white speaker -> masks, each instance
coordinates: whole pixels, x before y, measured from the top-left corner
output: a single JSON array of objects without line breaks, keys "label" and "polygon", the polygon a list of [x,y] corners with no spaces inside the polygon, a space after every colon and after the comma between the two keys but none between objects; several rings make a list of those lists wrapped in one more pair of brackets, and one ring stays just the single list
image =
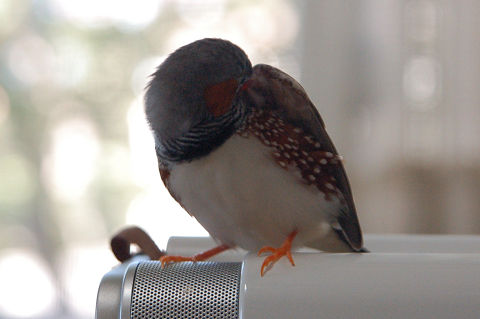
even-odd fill
[{"label": "white speaker", "polygon": [[[300,318],[480,318],[480,236],[446,236],[366,235],[365,242],[371,253],[361,254],[332,254],[310,251],[301,251],[293,255],[296,264],[293,268],[285,258],[280,260],[264,277],[260,277],[260,268],[263,258],[243,251],[229,251],[208,262],[180,263],[170,265],[162,269],[158,261],[151,261],[139,256],[115,268],[103,277],[98,291],[96,319],[157,318]],[[191,255],[214,246],[214,242],[208,238],[171,238],[167,248],[169,254]]]}]

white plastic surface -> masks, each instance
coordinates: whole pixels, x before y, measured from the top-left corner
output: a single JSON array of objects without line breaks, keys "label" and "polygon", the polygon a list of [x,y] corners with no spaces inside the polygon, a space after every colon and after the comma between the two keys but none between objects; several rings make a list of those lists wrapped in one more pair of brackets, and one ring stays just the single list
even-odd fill
[{"label": "white plastic surface", "polygon": [[294,255],[296,266],[292,267],[284,257],[262,278],[259,271],[263,258],[250,254],[244,259],[240,295],[241,318],[294,318],[298,319],[325,318],[387,318],[391,319],[420,318],[442,319],[480,318],[480,254],[423,254],[413,253],[329,254],[320,254],[298,253]]},{"label": "white plastic surface", "polygon": [[[365,247],[375,253],[476,253],[480,253],[480,236],[468,235],[418,235],[396,234],[392,235],[368,234],[364,236]],[[168,242],[167,249],[168,254],[175,255],[189,256],[214,247],[217,245],[213,239],[209,237],[171,237]],[[247,252],[241,249],[231,249],[211,259],[217,261],[242,261]],[[313,252],[316,250],[306,249],[299,250],[305,252]]]},{"label": "white plastic surface", "polygon": [[[243,266],[240,290],[240,319],[261,318],[393,318],[450,318],[480,318],[480,236],[410,235],[366,235],[365,246],[372,252],[367,254],[332,254],[303,250],[293,254],[296,266],[292,267],[286,258],[282,258],[264,277],[260,277],[260,268],[264,258],[241,250],[232,250],[218,256],[213,260],[230,261],[243,261]],[[167,250],[169,254],[191,255],[215,246],[214,241],[209,238],[172,238],[169,242]]]}]

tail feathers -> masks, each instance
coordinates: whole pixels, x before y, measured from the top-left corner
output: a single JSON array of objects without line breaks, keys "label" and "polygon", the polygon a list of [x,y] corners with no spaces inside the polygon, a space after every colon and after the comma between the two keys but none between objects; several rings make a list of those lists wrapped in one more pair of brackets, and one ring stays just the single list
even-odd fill
[{"label": "tail feathers", "polygon": [[345,243],[350,247],[351,251],[361,253],[369,253],[370,251],[364,247],[357,249],[351,245],[350,241],[346,238],[346,236],[344,232],[341,228],[332,227],[338,237]]},{"label": "tail feathers", "polygon": [[311,242],[306,243],[305,246],[311,248],[319,250],[326,252],[343,253],[347,252],[366,253],[370,252],[364,247],[357,249],[353,248],[345,237],[343,230],[332,227],[330,232],[323,237],[317,239]]}]

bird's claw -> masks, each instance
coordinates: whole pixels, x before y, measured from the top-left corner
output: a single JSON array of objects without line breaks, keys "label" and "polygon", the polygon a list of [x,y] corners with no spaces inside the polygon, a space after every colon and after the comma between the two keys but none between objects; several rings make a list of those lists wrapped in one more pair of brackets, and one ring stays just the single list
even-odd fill
[{"label": "bird's claw", "polygon": [[295,265],[291,252],[291,244],[297,233],[297,231],[293,231],[286,239],[280,248],[276,248],[269,246],[262,247],[258,252],[259,257],[262,253],[268,252],[272,254],[265,258],[262,264],[261,269],[261,276],[263,277],[266,271],[272,267],[281,257],[286,256],[292,265],[292,266],[296,266]]},{"label": "bird's claw", "polygon": [[185,262],[189,261],[192,262],[203,261],[224,251],[230,248],[230,246],[223,244],[203,252],[192,256],[187,257],[181,256],[167,255],[163,256],[159,259],[161,263],[162,268],[163,268],[170,263],[181,262]]},{"label": "bird's claw", "polygon": [[285,247],[282,246],[281,248],[275,249],[271,247],[264,247],[259,251],[259,255],[267,251],[272,253],[270,256],[266,257],[261,267],[261,276],[264,276],[265,272],[271,268],[281,257],[286,256],[289,260],[293,267],[295,264],[292,256],[290,250]]},{"label": "bird's claw", "polygon": [[268,246],[264,246],[266,247],[262,247],[258,252],[257,255],[259,256],[266,252],[275,253],[276,249],[274,247]]},{"label": "bird's claw", "polygon": [[190,257],[178,256],[173,256],[167,255],[169,256],[162,256],[160,259],[161,264],[162,268],[163,268],[169,264],[171,263],[182,262],[190,261],[193,262],[197,261],[195,257],[195,256]]}]

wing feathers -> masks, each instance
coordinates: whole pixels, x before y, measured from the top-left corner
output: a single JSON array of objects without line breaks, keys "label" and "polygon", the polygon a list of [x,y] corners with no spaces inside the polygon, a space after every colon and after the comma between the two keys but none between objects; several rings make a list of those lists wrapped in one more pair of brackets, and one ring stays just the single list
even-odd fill
[{"label": "wing feathers", "polygon": [[[315,140],[319,143],[322,150],[328,152],[339,155],[326,131],[324,123],[320,115],[308,97],[305,91],[298,82],[285,73],[273,67],[262,64],[254,66],[250,83],[245,96],[249,104],[259,109],[275,111],[285,121],[299,128],[301,128],[313,136]],[[350,187],[343,164],[340,161],[328,172],[334,176],[337,182],[337,186],[343,194],[348,209],[344,211],[337,217],[336,224],[340,226],[345,238],[340,238],[346,241],[351,248],[355,251],[361,250],[363,245],[362,234],[358,220],[354,203]]]}]

